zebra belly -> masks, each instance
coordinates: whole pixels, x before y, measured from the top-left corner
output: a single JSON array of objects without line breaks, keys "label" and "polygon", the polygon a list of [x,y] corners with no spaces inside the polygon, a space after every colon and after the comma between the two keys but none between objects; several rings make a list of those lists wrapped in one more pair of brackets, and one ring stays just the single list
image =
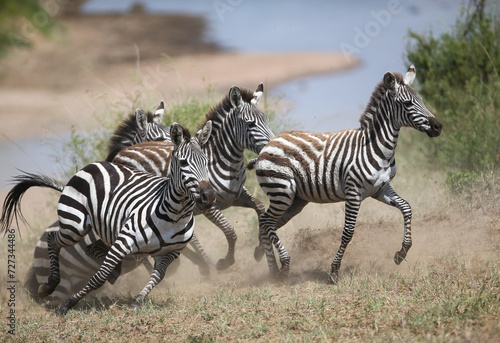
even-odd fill
[{"label": "zebra belly", "polygon": [[120,235],[127,239],[128,243],[132,248],[132,253],[137,254],[146,254],[154,256],[164,254],[173,251],[178,251],[185,247],[192,237],[194,232],[194,218],[192,215],[188,218],[184,218],[176,223],[169,223],[154,217],[142,224],[145,226],[135,228],[135,240],[131,239],[130,234]]}]

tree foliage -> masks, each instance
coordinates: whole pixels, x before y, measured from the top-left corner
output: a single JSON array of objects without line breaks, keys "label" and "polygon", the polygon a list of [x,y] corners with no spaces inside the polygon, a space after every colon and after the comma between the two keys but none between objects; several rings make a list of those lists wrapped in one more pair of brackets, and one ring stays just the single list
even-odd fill
[{"label": "tree foliage", "polygon": [[56,21],[52,17],[53,13],[49,13],[49,11],[57,11],[59,6],[56,1],[54,4],[56,6],[47,7],[37,0],[2,0],[0,3],[0,57],[5,56],[10,49],[17,47],[28,47],[32,45],[33,39],[38,33],[48,35],[56,25]]},{"label": "tree foliage", "polygon": [[407,49],[406,59],[415,65],[418,72],[418,84],[419,92],[434,111],[436,115],[443,123],[443,134],[437,139],[429,141],[429,153],[439,158],[446,166],[456,170],[480,170],[488,167],[497,169],[500,164],[500,41],[499,7],[482,0],[476,0],[468,11],[464,10],[461,16],[451,30],[436,38],[430,33],[420,35],[412,31],[409,32],[411,42]]}]

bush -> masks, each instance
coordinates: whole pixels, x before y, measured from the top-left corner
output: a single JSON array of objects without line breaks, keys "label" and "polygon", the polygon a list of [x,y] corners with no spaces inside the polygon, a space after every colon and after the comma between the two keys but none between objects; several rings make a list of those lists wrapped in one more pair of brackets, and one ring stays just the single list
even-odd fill
[{"label": "bush", "polygon": [[437,156],[446,167],[463,171],[473,171],[491,167],[498,170],[500,163],[500,87],[500,39],[499,8],[479,0],[474,11],[470,15],[464,11],[450,32],[442,34],[439,38],[434,38],[432,33],[420,35],[410,30],[409,34],[412,42],[407,49],[407,63],[416,65],[419,92],[443,125],[443,135],[437,139],[428,141],[428,153],[433,156]]}]

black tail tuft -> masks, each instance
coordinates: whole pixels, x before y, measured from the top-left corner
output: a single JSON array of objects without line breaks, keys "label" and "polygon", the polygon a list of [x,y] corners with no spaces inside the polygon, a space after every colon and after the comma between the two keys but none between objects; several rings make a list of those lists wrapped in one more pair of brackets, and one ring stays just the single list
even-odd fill
[{"label": "black tail tuft", "polygon": [[25,174],[16,176],[12,180],[15,185],[9,192],[3,203],[2,211],[2,215],[0,218],[0,232],[4,232],[6,234],[11,225],[14,217],[17,223],[19,217],[24,223],[26,220],[22,214],[21,207],[21,201],[24,194],[28,189],[35,186],[51,188],[58,191],[62,192],[64,185],[58,181],[47,176],[28,173],[21,171]]}]

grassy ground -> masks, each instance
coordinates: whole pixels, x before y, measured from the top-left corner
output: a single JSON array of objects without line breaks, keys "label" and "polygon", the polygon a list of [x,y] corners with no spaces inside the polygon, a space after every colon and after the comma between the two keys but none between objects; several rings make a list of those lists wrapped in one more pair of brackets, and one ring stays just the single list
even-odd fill
[{"label": "grassy ground", "polygon": [[[243,210],[229,210],[228,215],[236,224],[239,234],[237,262],[228,272],[213,272],[210,278],[204,280],[188,262],[183,260],[179,269],[154,290],[144,306],[136,313],[129,308],[134,295],[145,285],[147,275],[142,270],[125,275],[116,287],[108,287],[95,298],[90,298],[65,317],[50,316],[51,309],[31,301],[18,284],[15,301],[15,335],[8,334],[9,299],[6,261],[2,266],[1,310],[3,323],[0,333],[0,341],[82,341],[89,342],[134,340],[204,342],[233,340],[242,341],[322,341],[385,342],[394,341],[457,342],[468,341],[495,342],[500,339],[500,225],[494,197],[488,202],[472,206],[459,200],[440,198],[439,210],[436,201],[427,205],[415,193],[414,244],[407,260],[400,266],[393,265],[392,256],[399,247],[403,228],[399,214],[373,201],[364,205],[355,236],[345,255],[339,283],[335,286],[328,284],[326,274],[340,239],[343,205],[312,206],[280,233],[292,257],[292,272],[287,283],[275,283],[268,280],[265,262],[256,263],[251,256],[256,240],[254,214]],[[36,234],[27,232],[16,244],[16,275],[21,281],[29,265]],[[200,237],[213,257],[222,256],[225,250],[222,235],[202,218],[198,222]],[[317,220],[317,225],[311,225],[311,218],[325,217],[322,213],[330,213],[328,221]],[[6,256],[8,241],[3,239],[1,249],[2,256]]]},{"label": "grassy ground", "polygon": [[[125,275],[113,286],[107,286],[94,297],[88,297],[64,317],[51,316],[51,306],[32,302],[22,289],[22,282],[31,263],[33,248],[43,227],[54,219],[50,209],[54,204],[40,203],[40,214],[28,219],[33,229],[22,229],[22,238],[16,232],[16,292],[13,301],[8,288],[8,260],[3,258],[0,267],[0,314],[0,341],[14,342],[37,341],[100,342],[132,341],[205,342],[224,341],[417,342],[500,342],[500,218],[498,208],[500,192],[483,189],[465,197],[451,196],[444,190],[444,173],[420,166],[422,158],[419,145],[411,145],[411,155],[402,147],[394,188],[413,205],[413,245],[405,261],[399,267],[394,264],[393,255],[401,246],[403,224],[400,212],[370,199],[363,202],[354,237],[344,256],[339,283],[334,286],[328,283],[327,272],[340,242],[344,204],[310,205],[279,233],[292,258],[291,274],[287,282],[279,283],[269,281],[266,263],[253,261],[253,249],[257,242],[257,219],[251,210],[231,209],[225,212],[238,231],[236,264],[223,273],[213,270],[210,278],[201,277],[196,268],[186,260],[152,292],[143,307],[136,312],[128,308],[134,297],[147,282],[147,273],[141,269]],[[214,261],[224,255],[227,247],[222,233],[201,217],[197,217],[197,234]],[[10,309],[15,309],[15,335],[8,334]],[[7,236],[0,243],[0,256],[8,256]],[[248,182],[250,191],[263,199],[251,176]]]}]

